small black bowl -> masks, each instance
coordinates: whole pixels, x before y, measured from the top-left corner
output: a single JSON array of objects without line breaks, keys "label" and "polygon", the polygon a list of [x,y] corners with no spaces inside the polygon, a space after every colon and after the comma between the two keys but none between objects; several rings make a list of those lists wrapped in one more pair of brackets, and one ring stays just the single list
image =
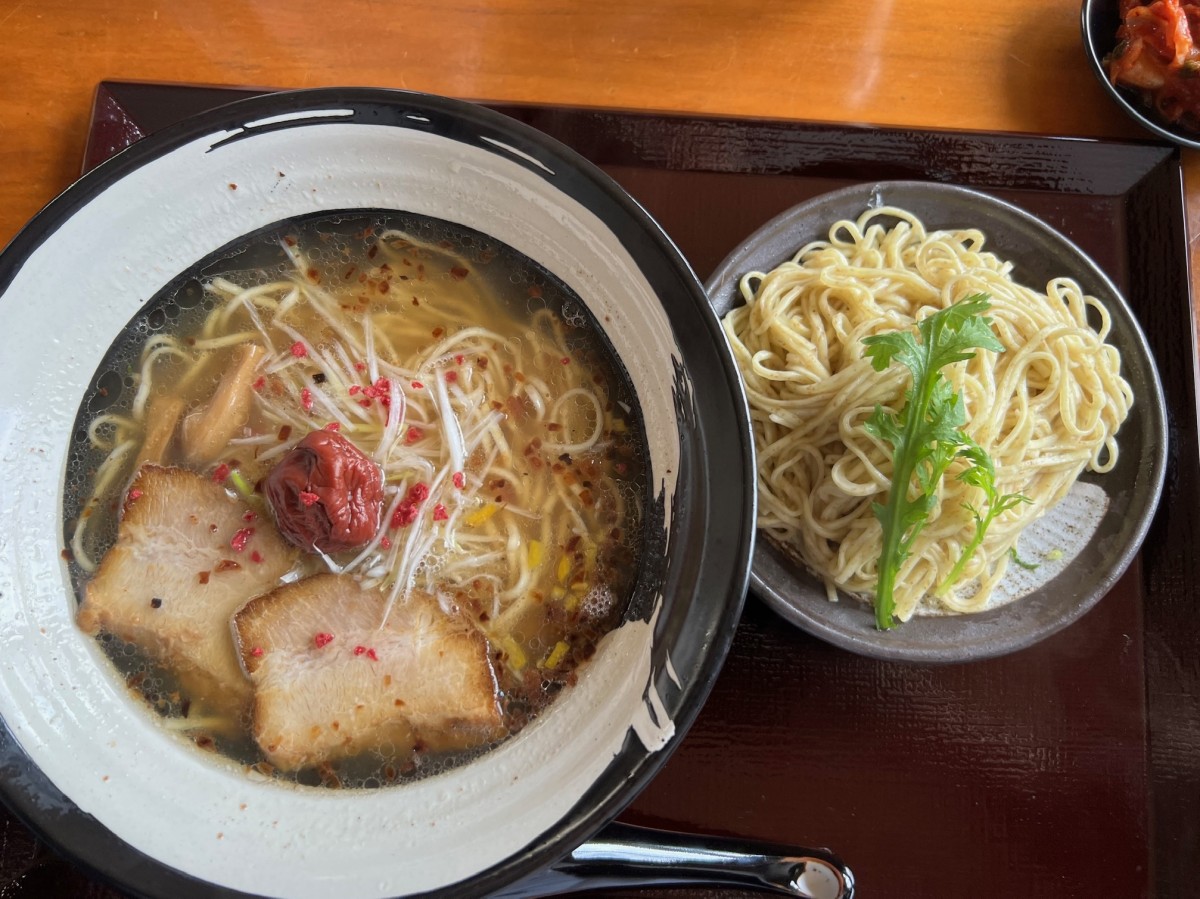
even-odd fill
[{"label": "small black bowl", "polygon": [[1114,85],[1109,77],[1104,60],[1117,44],[1116,34],[1120,24],[1119,0],[1083,0],[1081,12],[1081,27],[1084,47],[1092,70],[1110,96],[1138,124],[1159,137],[1185,147],[1200,150],[1200,134],[1177,125],[1162,121],[1138,91]]}]

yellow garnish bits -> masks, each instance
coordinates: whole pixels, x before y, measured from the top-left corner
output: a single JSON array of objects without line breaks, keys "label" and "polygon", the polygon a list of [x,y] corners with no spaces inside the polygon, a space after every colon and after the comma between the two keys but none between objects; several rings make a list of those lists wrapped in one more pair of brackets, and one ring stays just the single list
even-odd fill
[{"label": "yellow garnish bits", "polygon": [[560,640],[543,661],[539,663],[539,667],[552,669],[558,666],[562,662],[569,648],[567,643]]},{"label": "yellow garnish bits", "polygon": [[544,548],[541,541],[534,540],[530,542],[528,553],[528,564],[531,570],[538,568],[543,560],[544,554]]},{"label": "yellow garnish bits", "polygon": [[500,642],[507,656],[508,663],[514,670],[519,671],[524,669],[528,663],[528,659],[524,651],[511,635],[505,635]]},{"label": "yellow garnish bits", "polygon": [[494,503],[487,503],[464,516],[463,520],[466,525],[472,527],[476,527],[486,522],[494,516],[499,509],[498,505]]}]

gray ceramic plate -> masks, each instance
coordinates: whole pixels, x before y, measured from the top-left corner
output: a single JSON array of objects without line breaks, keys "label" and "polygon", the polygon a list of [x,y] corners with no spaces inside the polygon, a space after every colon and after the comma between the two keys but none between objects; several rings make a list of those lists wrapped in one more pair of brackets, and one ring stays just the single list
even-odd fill
[{"label": "gray ceramic plate", "polygon": [[759,540],[753,559],[752,589],[783,617],[816,636],[860,654],[893,660],[948,662],[993,657],[1027,647],[1075,621],[1106,594],[1132,561],[1144,538],[1161,493],[1166,463],[1166,418],[1161,385],[1146,340],[1132,311],[1111,281],[1069,240],[1030,214],[987,195],[956,186],[918,182],[881,182],[856,185],[817,197],[787,211],[758,230],[726,258],[705,286],[718,316],[741,303],[737,282],[746,271],[767,271],[792,256],[804,243],[825,237],[833,221],[856,218],[869,207],[893,205],[917,214],[929,228],[978,227],[987,237],[986,248],[1014,262],[1016,280],[1037,287],[1054,276],[1069,275],[1108,306],[1113,320],[1110,341],[1121,350],[1123,374],[1135,393],[1135,404],[1121,431],[1119,463],[1109,474],[1080,478],[1102,487],[1110,502],[1089,544],[1055,576],[1028,595],[999,608],[971,615],[915,618],[887,633],[875,629],[872,609],[849,596],[830,603],[819,580],[764,540]]}]

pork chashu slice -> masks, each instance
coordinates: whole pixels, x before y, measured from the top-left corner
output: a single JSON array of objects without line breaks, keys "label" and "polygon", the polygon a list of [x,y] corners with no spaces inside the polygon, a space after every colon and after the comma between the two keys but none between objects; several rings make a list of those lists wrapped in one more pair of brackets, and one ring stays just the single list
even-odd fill
[{"label": "pork chashu slice", "polygon": [[239,710],[249,701],[250,684],[240,666],[231,630],[231,616],[249,599],[275,586],[296,561],[297,551],[284,542],[270,520],[257,515],[246,502],[232,498],[219,483],[188,470],[145,464],[139,469],[128,492],[116,542],[106,554],[95,577],[89,582],[76,621],[88,633],[109,632],[142,648],[150,656],[177,672],[194,699],[225,710]]},{"label": "pork chashu slice", "polygon": [[421,592],[396,602],[385,625],[381,628],[386,599],[378,590],[363,590],[353,578],[322,574],[279,587],[249,602],[233,619],[244,666],[254,683],[253,735],[269,761],[281,769],[294,770],[392,744],[400,758],[421,746],[433,750],[460,750],[484,744],[504,736],[496,681],[485,639],[466,622],[443,611],[435,599]]}]

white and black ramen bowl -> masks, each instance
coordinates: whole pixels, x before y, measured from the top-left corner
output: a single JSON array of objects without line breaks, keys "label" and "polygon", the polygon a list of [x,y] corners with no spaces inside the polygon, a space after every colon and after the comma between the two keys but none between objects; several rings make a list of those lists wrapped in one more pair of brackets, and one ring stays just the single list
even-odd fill
[{"label": "white and black ramen bowl", "polygon": [[1120,0],[1083,0],[1080,21],[1083,47],[1090,68],[1105,91],[1123,112],[1153,135],[1184,147],[1200,150],[1200,133],[1190,130],[1159,115],[1150,101],[1138,90],[1113,83],[1108,72],[1106,59],[1118,47],[1117,32],[1121,25]]},{"label": "white and black ramen bowl", "polygon": [[1114,284],[1075,244],[1036,217],[991,195],[955,185],[925,182],[865,182],[815,197],[782,213],[752,234],[720,264],[706,285],[718,316],[743,303],[738,283],[745,273],[770,271],[811,241],[827,239],[830,227],[842,219],[855,220],[870,208],[897,207],[920,217],[927,229],[978,229],[985,237],[984,249],[1013,264],[1013,280],[1037,290],[1056,277],[1071,277],[1106,306],[1112,319],[1108,341],[1121,352],[1121,373],[1133,389],[1134,404],[1118,435],[1119,457],[1115,468],[1104,474],[1083,473],[1066,499],[1023,533],[1021,545],[1050,549],[1030,558],[1037,566],[1030,572],[1013,563],[994,595],[1004,599],[975,614],[916,616],[888,631],[877,630],[872,607],[865,600],[843,595],[830,602],[824,584],[790,553],[760,538],[754,553],[751,589],[784,618],[818,637],[856,653],[889,660],[933,663],[966,661],[1000,656],[1029,646],[1070,625],[1102,599],[1131,564],[1146,535],[1161,494],[1167,461],[1166,411],[1160,379],[1138,319]]},{"label": "white and black ramen bowl", "polygon": [[[61,851],[125,889],[148,895],[383,896],[432,893],[458,895],[498,891],[562,858],[613,818],[661,766],[699,711],[729,647],[746,590],[753,537],[752,442],[738,376],[704,292],[679,252],[646,213],[597,168],[535,130],[472,104],[405,92],[332,88],[250,99],[190,120],[137,144],[88,175],[47,206],[0,255],[0,356],[11,373],[0,393],[0,718],[0,789],[7,804]],[[574,685],[521,734],[461,768],[397,787],[341,791],[268,782],[185,746],[127,691],[93,638],[79,631],[64,542],[64,478],[80,399],[95,388],[110,347],[121,331],[183,274],[241,238],[295,217],[333,210],[402,210],[466,226],[505,243],[557,276],[585,303],[624,367],[640,405],[650,472],[645,500],[649,521],[637,586],[621,625],[605,639]]]}]

